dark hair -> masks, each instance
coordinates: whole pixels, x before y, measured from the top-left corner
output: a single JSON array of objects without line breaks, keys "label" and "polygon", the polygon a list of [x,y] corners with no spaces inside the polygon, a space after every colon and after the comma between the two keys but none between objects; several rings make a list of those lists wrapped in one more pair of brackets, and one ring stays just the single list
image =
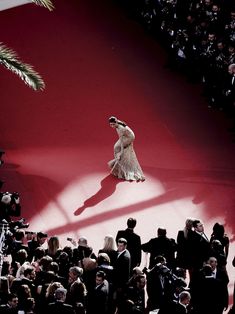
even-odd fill
[{"label": "dark hair", "polygon": [[136,284],[137,282],[141,282],[141,279],[145,279],[147,277],[143,274],[138,274],[135,278],[134,282],[135,280]]},{"label": "dark hair", "polygon": [[157,233],[158,233],[158,237],[159,236],[165,237],[167,232],[166,229],[162,228],[158,228]]},{"label": "dark hair", "polygon": [[112,123],[117,123],[118,121],[116,117],[112,116],[109,118],[109,122]]},{"label": "dark hair", "polygon": [[193,226],[195,229],[200,222],[201,224],[201,221],[196,219],[195,221],[194,219],[192,226],[193,224]]},{"label": "dark hair", "polygon": [[102,278],[104,280],[106,277],[106,275],[104,271],[100,270],[101,271],[97,271],[96,276]]},{"label": "dark hair", "polygon": [[124,238],[119,238],[118,240],[118,244],[119,243],[127,245],[127,240]]},{"label": "dark hair", "polygon": [[31,275],[32,273],[35,269],[33,266],[28,266],[24,271],[24,276],[27,277],[27,275]]},{"label": "dark hair", "polygon": [[114,116],[111,116],[109,119],[109,123],[118,123],[120,125],[124,126],[124,127],[128,125],[123,121],[119,120]]},{"label": "dark hair", "polygon": [[36,248],[34,252],[34,256],[36,260],[39,259],[41,259],[44,255],[45,257],[45,249],[42,247],[40,246]]},{"label": "dark hair", "polygon": [[137,222],[135,218],[128,218],[127,223],[128,228],[132,228],[131,229],[135,228]]},{"label": "dark hair", "polygon": [[25,307],[26,311],[32,311],[30,310],[34,309],[35,303],[35,299],[31,297],[30,297],[26,299],[25,302]]},{"label": "dark hair", "polygon": [[85,247],[82,247],[82,252],[81,250],[82,258],[92,257],[91,256],[91,255],[93,252],[93,248],[89,246]]},{"label": "dark hair", "polygon": [[157,255],[154,259],[154,262],[156,265],[160,263],[165,263],[166,261],[165,257],[161,255]]},{"label": "dark hair", "polygon": [[21,241],[24,237],[25,235],[25,231],[23,230],[17,229],[15,232],[15,238],[17,241]]},{"label": "dark hair", "polygon": [[222,237],[224,236],[225,230],[223,225],[217,222],[216,222],[213,227],[213,231],[212,235]]},{"label": "dark hair", "polygon": [[52,262],[49,266],[49,270],[54,272],[56,275],[59,271],[59,264],[56,262]]},{"label": "dark hair", "polygon": [[48,234],[43,232],[38,232],[37,235],[38,238],[47,238],[48,236]]},{"label": "dark hair", "polygon": [[207,264],[205,264],[201,270],[203,275],[206,276],[211,276],[212,274],[212,270],[211,265]]},{"label": "dark hair", "polygon": [[11,301],[15,298],[19,299],[18,298],[18,296],[17,295],[13,293],[9,293],[7,296],[7,300],[10,301]]}]

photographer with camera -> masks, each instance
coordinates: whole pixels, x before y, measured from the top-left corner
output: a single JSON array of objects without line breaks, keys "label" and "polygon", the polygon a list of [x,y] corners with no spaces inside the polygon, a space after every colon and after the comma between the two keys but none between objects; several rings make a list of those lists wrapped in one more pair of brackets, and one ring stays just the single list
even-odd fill
[{"label": "photographer with camera", "polygon": [[171,269],[167,267],[167,260],[162,256],[160,255],[155,258],[155,265],[150,269],[144,268],[143,271],[146,275],[147,280],[147,284],[146,288],[148,297],[147,304],[147,309],[150,311],[157,309],[160,309],[160,313],[163,314],[170,313],[174,299],[174,296],[177,291],[182,291],[187,285],[184,279],[175,275]]},{"label": "photographer with camera", "polygon": [[[131,301],[133,306],[132,306],[134,313],[137,313],[142,314],[146,313],[145,308],[145,293],[146,279],[146,275],[143,273],[139,273],[133,279],[131,283],[129,282],[126,289],[125,297],[126,301]],[[125,314],[126,312],[127,311],[123,312]]]}]

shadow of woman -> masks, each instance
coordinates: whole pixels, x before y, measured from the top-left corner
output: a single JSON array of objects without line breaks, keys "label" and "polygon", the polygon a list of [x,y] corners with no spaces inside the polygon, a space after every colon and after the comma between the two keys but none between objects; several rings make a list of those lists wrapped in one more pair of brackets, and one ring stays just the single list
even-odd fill
[{"label": "shadow of woman", "polygon": [[98,204],[102,201],[110,196],[115,192],[117,184],[126,180],[121,180],[114,177],[114,176],[110,174],[100,181],[101,187],[97,192],[97,193],[91,196],[91,197],[84,201],[84,204],[75,211],[74,214],[76,216],[80,215],[85,209],[89,207],[93,207]]}]

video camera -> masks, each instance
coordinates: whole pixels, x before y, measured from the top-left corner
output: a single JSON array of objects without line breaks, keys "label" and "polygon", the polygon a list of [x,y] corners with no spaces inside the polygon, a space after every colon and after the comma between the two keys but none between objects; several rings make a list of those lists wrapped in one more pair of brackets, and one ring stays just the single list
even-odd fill
[{"label": "video camera", "polygon": [[35,235],[40,238],[47,238],[48,236],[48,234],[43,232],[39,232],[29,231],[25,231],[25,234],[28,235]]},{"label": "video camera", "polygon": [[3,218],[4,219],[9,222],[11,221],[11,216],[15,217],[19,217],[21,213],[20,197],[18,192],[0,192],[0,222]]}]

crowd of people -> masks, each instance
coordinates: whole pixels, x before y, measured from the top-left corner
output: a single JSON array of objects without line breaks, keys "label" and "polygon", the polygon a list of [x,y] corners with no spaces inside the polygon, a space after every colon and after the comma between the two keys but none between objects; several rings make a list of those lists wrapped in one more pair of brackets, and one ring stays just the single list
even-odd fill
[{"label": "crowd of people", "polygon": [[[104,236],[104,245],[95,253],[86,236],[82,236],[78,239],[69,239],[69,245],[61,247],[58,235],[49,236],[42,231],[34,232],[27,231],[29,226],[23,219],[15,219],[21,216],[20,198],[16,192],[5,192],[0,194],[0,313],[33,314],[50,313],[97,314],[129,314],[134,313],[145,314],[158,311],[159,314],[221,314],[229,307],[229,297],[228,286],[230,279],[227,272],[227,261],[229,250],[229,239],[222,224],[216,222],[209,236],[205,235],[203,222],[199,219],[187,218],[184,227],[178,231],[177,239],[169,238],[165,227],[157,227],[157,236],[142,244],[141,237],[135,231],[137,220],[133,218],[128,218],[126,227],[122,230],[114,230],[115,234]],[[126,0],[125,5],[132,16],[137,19],[162,42],[168,53],[169,58],[168,66],[184,73],[191,82],[200,82],[209,107],[224,111],[235,120],[235,7],[230,0],[215,1],[211,0]],[[149,255],[149,264],[141,269],[143,254]],[[3,162],[2,157],[4,152],[0,150],[0,166]],[[231,306],[230,313],[235,313],[235,308]],[[235,257],[232,264],[235,268]],[[4,184],[0,180],[0,187]],[[235,131],[235,123],[232,129]]]},{"label": "crowd of people", "polygon": [[[140,235],[136,234],[135,229],[137,223],[136,219],[130,217],[127,221],[127,226],[122,230],[116,230],[115,234],[104,236],[104,245],[95,253],[86,236],[81,236],[77,239],[68,238],[68,245],[62,247],[58,236],[49,236],[43,232],[29,232],[27,224],[13,224],[10,217],[2,220],[0,271],[0,313],[35,314],[47,313],[120,314],[128,314],[132,313],[147,314],[159,310],[158,314],[175,314],[179,313],[202,314],[222,314],[229,306],[227,262],[230,242],[223,225],[218,222],[214,224],[211,235],[207,237],[204,232],[204,226],[201,220],[190,218],[186,220],[185,225],[178,233],[176,239],[168,238],[166,228],[157,227],[157,236],[146,243],[142,243]],[[143,264],[142,258],[144,254],[148,255],[148,266],[141,268]],[[12,223],[13,228],[4,228]]]},{"label": "crowd of people", "polygon": [[140,22],[165,48],[169,57],[166,66],[185,74],[189,82],[201,84],[203,88],[202,94],[205,96],[208,102],[208,107],[217,110],[222,110],[232,121],[230,131],[235,131],[235,67],[235,6],[233,1],[229,0],[139,0],[135,1],[131,0],[120,1],[117,2],[123,4],[131,17]]}]

